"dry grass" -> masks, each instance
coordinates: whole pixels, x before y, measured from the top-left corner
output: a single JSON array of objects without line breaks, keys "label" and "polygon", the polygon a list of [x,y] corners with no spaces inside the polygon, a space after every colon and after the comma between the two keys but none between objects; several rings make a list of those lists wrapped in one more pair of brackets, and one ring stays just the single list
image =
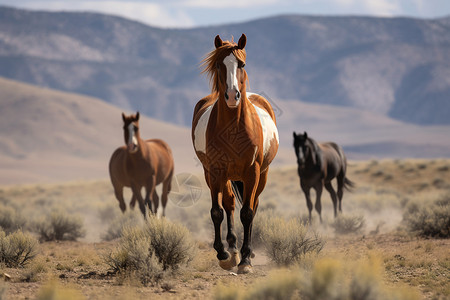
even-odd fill
[{"label": "dry grass", "polygon": [[[17,212],[26,220],[31,220],[37,215],[49,217],[52,208],[57,207],[82,217],[87,236],[78,241],[48,242],[40,245],[40,252],[32,262],[23,268],[12,268],[0,263],[0,274],[9,273],[12,281],[4,283],[3,298],[33,298],[45,289],[62,292],[67,289],[90,298],[130,299],[129,295],[136,299],[153,298],[157,299],[174,298],[192,299],[213,297],[218,283],[228,292],[234,287],[250,292],[238,296],[267,294],[277,298],[276,284],[271,285],[266,279],[287,281],[285,288],[286,294],[295,287],[292,297],[311,293],[313,276],[317,271],[317,280],[339,285],[345,295],[363,293],[368,287],[366,281],[377,280],[376,291],[370,292],[379,295],[407,286],[411,290],[418,289],[423,299],[445,299],[450,297],[447,275],[450,271],[449,239],[425,239],[417,237],[400,225],[404,214],[413,203],[431,204],[450,191],[450,160],[385,160],[365,162],[349,162],[349,178],[358,184],[352,193],[345,191],[343,203],[343,217],[363,216],[366,226],[361,232],[349,235],[337,235],[330,224],[334,223],[332,202],[325,191],[322,196],[324,226],[319,224],[317,214],[313,214],[313,229],[319,232],[326,243],[318,257],[308,257],[300,261],[304,271],[288,270],[277,270],[257,248],[254,262],[254,275],[236,276],[219,268],[212,248],[213,226],[209,215],[210,205],[209,193],[205,186],[200,200],[190,207],[178,207],[170,200],[167,209],[167,219],[186,227],[198,242],[197,253],[191,264],[175,273],[161,279],[160,283],[153,286],[142,284],[136,276],[121,277],[107,272],[111,268],[102,258],[105,253],[110,253],[120,245],[120,239],[103,242],[101,238],[109,233],[118,236],[124,226],[110,227],[126,219],[143,221],[139,213],[126,216],[121,215],[109,181],[80,182],[52,185],[35,185],[0,188],[0,204]],[[285,221],[294,218],[298,220],[307,213],[305,200],[300,188],[295,166],[271,168],[266,189],[260,198],[260,206],[254,222],[254,235],[261,237],[263,225],[267,220],[270,208],[276,217]],[[346,280],[341,281],[332,276],[327,280],[327,266],[318,267],[324,260],[341,267]],[[380,273],[373,274],[368,270],[377,269],[366,261],[374,251],[381,260]],[[351,266],[355,261],[369,267],[361,271],[350,272],[346,266]],[[239,210],[235,212],[236,229],[240,230]],[[354,278],[361,279],[359,283],[350,284]],[[351,291],[350,286],[360,287]],[[289,285],[291,278],[295,284]]]}]

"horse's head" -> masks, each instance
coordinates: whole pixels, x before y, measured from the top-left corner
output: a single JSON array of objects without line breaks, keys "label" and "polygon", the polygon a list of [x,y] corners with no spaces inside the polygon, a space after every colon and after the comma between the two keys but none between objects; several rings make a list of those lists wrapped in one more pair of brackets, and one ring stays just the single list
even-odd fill
[{"label": "horse's head", "polygon": [[303,134],[296,134],[294,130],[293,134],[294,142],[294,147],[297,159],[298,166],[301,168],[304,168],[307,161],[310,157],[314,165],[320,164],[320,158],[317,157],[320,155],[320,150],[315,142],[311,138],[310,139],[305,131]]},{"label": "horse's head", "polygon": [[218,34],[215,38],[215,49],[203,60],[203,64],[205,67],[204,72],[208,73],[213,86],[213,91],[218,93],[224,96],[227,106],[231,108],[237,107],[246,88],[247,74],[244,69],[246,57],[246,53],[244,49],[246,42],[246,37],[243,33],[237,44],[232,41],[223,41]]},{"label": "horse's head", "polygon": [[138,111],[135,115],[131,115],[127,116],[123,113],[122,112],[122,116],[124,124],[123,128],[124,130],[124,134],[125,144],[127,145],[127,149],[129,153],[134,153],[138,151],[138,141],[140,137],[139,134],[139,118],[140,116]]}]

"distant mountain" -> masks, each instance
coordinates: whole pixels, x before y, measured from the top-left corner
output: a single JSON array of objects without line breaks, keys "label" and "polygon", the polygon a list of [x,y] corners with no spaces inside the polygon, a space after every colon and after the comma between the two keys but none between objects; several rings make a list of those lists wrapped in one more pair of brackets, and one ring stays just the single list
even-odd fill
[{"label": "distant mountain", "polygon": [[[34,86],[0,78],[0,185],[9,184],[50,182],[83,179],[108,178],[108,163],[111,155],[116,148],[124,144],[121,110],[99,99]],[[168,142],[172,148],[176,165],[174,170],[178,173],[189,170],[196,166],[189,129],[145,117],[141,116],[141,134],[143,138],[162,138]]]},{"label": "distant mountain", "polygon": [[[36,183],[85,179],[108,178],[108,162],[113,151],[124,143],[122,126],[121,109],[96,98],[39,87],[6,79],[0,77],[0,185],[24,183]],[[385,116],[353,108],[307,103],[296,100],[288,101],[279,100],[276,112],[280,137],[280,147],[273,166],[296,164],[292,143],[292,131],[302,132],[307,131],[309,135],[319,141],[333,140],[343,146],[349,159],[367,159],[421,157],[449,157],[450,151],[449,126],[422,126],[400,122]],[[141,115],[141,133],[143,138],[161,138],[167,141],[172,149],[174,156],[176,174],[186,172],[201,174],[202,168],[195,156],[192,145],[190,129],[149,118]]]},{"label": "distant mountain", "polygon": [[251,91],[269,94],[271,99],[292,99],[319,104],[327,104],[359,108],[415,124],[450,124],[450,18],[430,19],[354,17],[319,17],[295,15],[273,17],[243,23],[188,29],[164,29],[152,27],[122,18],[92,13],[42,12],[0,7],[0,76],[52,88],[93,96],[127,109],[141,111],[154,118],[184,125],[190,125],[192,109],[197,100],[209,92],[208,79],[200,73],[199,63],[206,53],[213,49],[213,37],[219,33],[225,40],[245,32],[248,38],[246,68],[249,74]]}]

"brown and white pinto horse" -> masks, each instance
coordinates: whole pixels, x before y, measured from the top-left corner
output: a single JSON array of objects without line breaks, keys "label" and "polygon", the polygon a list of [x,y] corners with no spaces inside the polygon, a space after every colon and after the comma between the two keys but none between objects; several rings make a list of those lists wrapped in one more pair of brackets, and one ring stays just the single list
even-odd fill
[{"label": "brown and white pinto horse", "polygon": [[[174,163],[171,150],[165,142],[159,139],[142,140],[140,137],[139,122],[139,111],[134,115],[126,116],[122,112],[124,137],[126,146],[117,148],[110,159],[109,170],[111,181],[122,212],[125,212],[126,208],[123,196],[123,187],[131,187],[133,194],[129,207],[133,208],[137,199],[141,211],[145,217],[147,217],[145,205],[156,215],[159,204],[159,199],[155,187],[162,182],[162,197],[163,217],[165,214],[165,209],[171,187],[171,183],[174,167]],[[141,194],[142,186],[146,191],[145,202]]]},{"label": "brown and white pinto horse", "polygon": [[[251,240],[252,222],[258,206],[258,198],[265,186],[268,174],[269,166],[278,151],[278,133],[274,113],[268,101],[260,95],[246,92],[247,73],[244,69],[246,57],[245,47],[246,43],[246,37],[243,33],[237,44],[233,42],[224,41],[217,35],[215,39],[215,50],[209,53],[203,62],[204,70],[210,77],[212,85],[212,93],[199,101],[194,110],[192,129],[192,139],[197,156],[203,165],[205,178],[211,193],[212,200],[211,217],[214,224],[215,234],[214,246],[221,267],[228,270],[239,264],[238,273],[247,273],[252,271],[251,262]],[[244,228],[244,239],[241,249],[242,260],[240,260],[236,242],[237,238],[234,229],[235,196],[242,201],[242,208],[240,214],[240,218]],[[224,209],[226,213],[228,229],[226,237],[231,254],[224,249],[221,237],[221,226],[224,216]],[[234,195],[232,191],[232,185],[235,181],[240,183],[235,185],[240,195]]]}]

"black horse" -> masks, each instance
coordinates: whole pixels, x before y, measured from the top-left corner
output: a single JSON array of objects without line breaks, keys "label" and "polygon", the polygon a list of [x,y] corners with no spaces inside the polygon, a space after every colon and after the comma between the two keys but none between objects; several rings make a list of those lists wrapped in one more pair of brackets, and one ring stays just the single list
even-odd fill
[{"label": "black horse", "polygon": [[[333,142],[319,143],[308,137],[307,133],[297,135],[294,131],[293,133],[294,141],[294,147],[297,158],[298,168],[298,174],[300,178],[300,185],[305,195],[309,212],[309,221],[311,224],[311,214],[313,206],[310,196],[310,189],[314,188],[316,192],[316,200],[315,207],[320,217],[322,223],[321,210],[321,196],[324,185],[330,194],[334,207],[334,216],[337,217],[337,204],[339,199],[339,211],[342,212],[342,200],[344,188],[348,189],[355,186],[346,176],[347,161],[342,148]],[[337,195],[330,181],[335,178],[337,179]]]}]

